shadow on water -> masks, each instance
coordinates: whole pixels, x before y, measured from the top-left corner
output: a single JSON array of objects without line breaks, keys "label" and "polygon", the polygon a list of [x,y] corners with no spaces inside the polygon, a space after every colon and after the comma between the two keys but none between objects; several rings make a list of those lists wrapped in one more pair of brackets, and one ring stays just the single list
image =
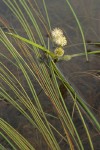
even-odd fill
[{"label": "shadow on water", "polygon": [[[100,114],[100,55],[93,55],[89,56],[89,62],[87,62],[85,56],[74,58],[70,61],[66,61],[58,62],[57,64],[58,68],[62,71],[67,80],[69,80],[73,86],[77,89],[79,93],[89,106],[92,111],[93,111],[95,115],[99,120]],[[46,2],[48,10],[52,28],[58,27],[61,28],[68,39],[68,45],[64,48],[65,50],[65,54],[72,54],[82,52],[84,52],[84,49],[81,35],[79,29],[75,20],[68,6],[64,0],[46,0]],[[100,42],[100,0],[75,0],[71,0],[72,5],[79,19],[82,26],[87,44],[87,49],[88,51],[97,50],[100,48],[100,45],[93,45],[89,43],[91,43]],[[24,134],[25,128],[27,131],[27,135],[23,135],[26,136],[31,142],[31,144],[34,138],[31,134],[29,130],[30,129],[31,129],[30,125],[26,125],[24,124],[28,124],[26,120],[10,105],[5,102],[0,101],[0,116],[7,120],[9,122],[23,134]],[[0,0],[0,16],[4,16],[20,33],[21,29],[20,24],[18,24],[16,19],[9,10],[3,3],[3,0]],[[41,100],[45,107],[51,112],[50,107],[51,107],[48,101],[48,105],[46,100],[44,104],[44,100],[45,94],[44,96],[42,92],[41,96]],[[96,136],[93,139],[96,146],[95,145],[95,150],[99,150],[100,148],[99,139],[100,137]],[[43,14],[45,15],[42,4],[41,5],[41,0],[37,1]],[[1,47],[0,51],[6,53],[6,51]],[[14,67],[13,69],[10,65],[12,72],[14,72]],[[21,123],[21,119],[23,119],[24,120],[22,124]],[[86,150],[90,150],[87,145]],[[12,119],[15,115],[16,116],[14,120]],[[37,87],[36,83],[35,83],[36,89]],[[4,140],[0,142],[4,143]],[[42,146],[40,147],[45,146],[40,144],[40,145]]]}]

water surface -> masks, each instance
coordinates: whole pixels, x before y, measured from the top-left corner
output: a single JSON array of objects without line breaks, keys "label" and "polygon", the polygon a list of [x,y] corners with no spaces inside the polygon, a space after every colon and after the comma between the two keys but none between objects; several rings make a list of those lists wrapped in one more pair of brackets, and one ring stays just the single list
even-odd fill
[{"label": "water surface", "polygon": [[[62,72],[65,77],[69,81],[82,97],[85,102],[89,105],[91,109],[94,113],[97,118],[99,119],[100,115],[100,75],[98,70],[100,70],[100,55],[93,55],[89,56],[89,62],[86,61],[86,57],[85,56],[74,58],[70,61],[66,61],[58,62],[57,65]],[[53,28],[58,27],[62,29],[68,40],[68,45],[64,48],[65,50],[65,54],[73,54],[75,53],[84,52],[84,48],[81,34],[76,21],[74,17],[65,0],[46,0],[47,7],[49,16],[50,17],[51,27]],[[70,2],[76,13],[83,29],[86,42],[100,42],[100,0],[70,0]],[[2,0],[0,0],[0,16],[2,16],[6,18],[12,26],[16,28],[16,30],[17,30],[23,33],[21,29],[20,25],[17,21],[17,20],[11,12],[5,5]],[[12,125],[13,125],[19,129],[20,125],[17,127],[19,121],[18,116],[13,122],[12,116],[12,112],[16,114],[19,112],[14,111],[12,107],[7,105],[8,104],[1,104],[1,108],[0,115],[2,117],[7,118],[7,121],[12,123]],[[91,51],[94,50],[99,50],[100,48],[95,45],[91,45],[87,44],[87,50]],[[43,14],[45,15],[44,9],[41,0],[37,0],[37,2]],[[0,52],[7,54],[6,50],[0,44]],[[12,65],[8,64],[12,71],[13,73],[14,71],[14,67],[13,69]],[[43,102],[44,102],[45,97],[44,95],[40,95]],[[49,107],[49,103],[47,104],[45,99],[45,103],[44,105],[50,109]],[[38,85],[34,80],[35,86],[38,90]],[[99,143],[97,148],[100,149]],[[3,112],[7,109],[8,108],[7,112]],[[97,140],[95,137],[95,141],[98,141],[98,137]],[[33,0],[31,1],[34,2]],[[24,84],[24,79],[23,82]]]}]

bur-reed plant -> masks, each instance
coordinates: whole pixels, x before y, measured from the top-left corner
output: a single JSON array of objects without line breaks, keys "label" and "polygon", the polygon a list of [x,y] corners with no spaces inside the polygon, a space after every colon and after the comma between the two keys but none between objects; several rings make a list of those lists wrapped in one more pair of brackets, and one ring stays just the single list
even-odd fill
[{"label": "bur-reed plant", "polygon": [[[56,65],[55,61],[69,61],[74,57],[85,55],[88,61],[88,54],[100,53],[100,51],[87,52],[85,40],[83,31],[79,21],[76,14],[68,0],[66,1],[70,8],[77,22],[82,35],[85,52],[77,54],[69,55],[62,55],[60,58],[55,52],[50,50],[50,44],[52,44],[52,38],[51,34],[52,30],[46,5],[45,0],[42,0],[47,19],[45,20],[39,7],[37,1],[34,0],[35,8],[34,7],[31,0],[2,0],[10,9],[16,17],[20,23],[25,33],[25,37],[19,34],[15,29],[11,30],[11,29],[4,20],[1,19],[2,24],[9,30],[5,33],[1,27],[0,32],[0,41],[6,49],[10,54],[13,59],[12,60],[4,54],[0,52],[0,56],[10,63],[15,68],[21,73],[30,92],[31,97],[20,80],[9,68],[2,60],[0,63],[0,80],[2,84],[0,86],[0,95],[3,99],[7,101],[12,105],[29,121],[33,128],[36,128],[42,136],[47,146],[47,149],[56,150],[61,150],[61,146],[58,139],[62,140],[66,143],[66,147],[69,146],[68,149],[75,150],[84,150],[84,144],[80,134],[67,105],[65,101],[61,92],[59,82],[67,90],[71,98],[72,103],[75,108],[80,119],[89,144],[91,150],[94,150],[94,146],[92,140],[90,132],[83,114],[90,120],[94,127],[97,132],[100,132],[100,125],[98,121],[85,102],[81,97],[76,89],[74,88],[72,83],[65,78],[60,70]],[[17,150],[17,149],[24,150],[32,150],[36,149],[34,144],[32,144],[26,139],[15,129],[1,117],[0,121],[1,135],[9,144],[12,149]],[[34,85],[35,80],[43,93],[44,92],[47,98],[47,101],[50,101],[52,105],[51,109],[55,109],[55,117],[51,114],[45,113],[43,106],[41,103],[41,98],[38,93]],[[49,117],[57,119],[60,124],[60,128],[62,129],[63,133],[55,126],[49,121]],[[48,44],[46,44],[42,29],[39,24],[39,20],[48,36]],[[34,28],[34,33],[30,25],[31,23]],[[60,49],[64,46],[59,45]],[[3,145],[0,145],[2,149],[3,149]],[[24,110],[27,109],[27,111]]]}]

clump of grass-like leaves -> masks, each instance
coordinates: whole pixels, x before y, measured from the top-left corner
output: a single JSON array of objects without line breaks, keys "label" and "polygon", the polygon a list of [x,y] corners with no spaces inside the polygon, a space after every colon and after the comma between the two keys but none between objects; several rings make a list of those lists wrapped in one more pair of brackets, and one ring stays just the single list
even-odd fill
[{"label": "clump of grass-like leaves", "polygon": [[[12,31],[6,23],[2,19],[1,21],[8,30],[8,32],[4,32],[1,27],[0,32],[0,41],[9,53],[13,59],[9,59],[5,54],[1,53],[0,54],[5,60],[12,64],[12,65],[16,70],[20,71],[24,78],[28,88],[32,96],[32,97],[29,96],[27,91],[22,84],[18,77],[13,73],[10,70],[1,60],[0,65],[0,83],[2,80],[2,84],[0,86],[0,96],[7,101],[12,105],[29,121],[32,126],[36,128],[43,137],[48,148],[46,149],[57,150],[62,150],[59,143],[62,139],[67,144],[71,150],[77,149],[80,150],[84,150],[84,145],[82,141],[81,136],[78,132],[77,127],[74,122],[71,114],[60,90],[59,83],[60,82],[68,92],[72,99],[72,104],[76,109],[80,118],[85,132],[90,145],[91,150],[95,150],[94,149],[90,133],[85,120],[83,116],[83,111],[86,115],[86,116],[91,122],[99,133],[100,131],[100,125],[95,117],[78,93],[69,82],[65,78],[60,70],[59,70],[54,62],[56,55],[49,50],[49,45],[51,38],[49,40],[47,45],[45,41],[44,37],[41,31],[42,29],[37,22],[35,18],[37,15],[37,18],[42,24],[46,33],[50,35],[51,29],[50,22],[47,11],[45,1],[43,0],[43,4],[45,12],[47,17],[47,22],[42,15],[36,1],[33,1],[37,7],[38,11],[32,5],[30,0],[20,0],[18,6],[17,0],[2,0],[10,9],[16,17],[22,26],[27,38],[21,36],[14,30]],[[9,144],[14,150],[20,149],[21,150],[34,150],[36,146],[29,143],[31,142],[26,140],[19,132],[14,129],[11,125],[1,118],[0,121],[1,135]],[[39,85],[44,92],[48,99],[51,103],[53,109],[54,107],[56,117],[61,126],[63,133],[61,133],[59,129],[58,131],[57,127],[52,125],[48,118],[50,114],[46,114],[40,101],[37,91],[34,86],[34,80],[36,80]],[[81,26],[75,13],[73,9],[68,0],[65,0],[71,9],[74,15],[80,29],[82,36],[85,49],[85,53],[76,54],[70,55],[65,55],[59,59],[66,61],[78,56],[85,55],[87,59],[89,54],[100,53],[100,51],[88,52],[86,50],[84,35]],[[30,22],[33,25],[37,38],[35,38],[33,31],[30,26]],[[41,62],[40,59],[43,54],[46,58]],[[56,139],[55,133],[59,138],[61,140]],[[29,16],[27,21],[25,15]],[[8,94],[6,87],[10,90]],[[24,16],[24,14],[22,10],[26,11]],[[33,13],[35,11],[35,17],[34,17]],[[26,107],[27,111],[24,111]],[[0,145],[3,149],[3,145]],[[17,97],[17,100],[14,98]]]}]

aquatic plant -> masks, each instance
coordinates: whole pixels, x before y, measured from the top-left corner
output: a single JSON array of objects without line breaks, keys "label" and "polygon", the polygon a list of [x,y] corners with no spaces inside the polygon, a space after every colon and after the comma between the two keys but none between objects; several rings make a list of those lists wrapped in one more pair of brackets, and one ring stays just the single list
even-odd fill
[{"label": "aquatic plant", "polygon": [[[81,135],[79,134],[77,126],[74,121],[73,116],[68,107],[65,100],[60,88],[62,86],[67,91],[71,98],[71,102],[73,107],[73,114],[77,109],[77,114],[79,117],[86,136],[90,146],[91,150],[94,150],[94,148],[90,132],[85,119],[89,119],[94,128],[98,132],[100,132],[100,125],[98,121],[78,92],[68,80],[64,76],[60,70],[55,63],[55,59],[59,60],[67,61],[75,57],[86,55],[86,59],[89,54],[100,53],[100,51],[87,52],[86,47],[83,30],[77,17],[71,5],[68,0],[66,1],[74,15],[80,29],[82,35],[85,51],[85,52],[77,54],[68,55],[64,55],[64,47],[67,43],[67,38],[63,35],[63,31],[59,28],[55,28],[52,32],[48,13],[47,8],[44,0],[42,1],[47,19],[47,22],[43,16],[36,1],[34,1],[36,8],[34,8],[30,0],[22,0],[17,2],[17,0],[2,0],[10,9],[16,17],[20,23],[24,31],[24,35],[19,35],[15,29],[11,27],[2,19],[0,20],[4,26],[7,30],[6,32],[0,27],[0,40],[3,45],[11,56],[12,59],[0,52],[0,55],[8,62],[21,74],[24,79],[25,84],[27,85],[27,90],[23,84],[21,78],[11,71],[9,67],[2,60],[0,63],[0,79],[1,83],[0,88],[0,96],[10,104],[14,106],[29,122],[32,125],[33,129],[37,129],[43,140],[46,146],[46,149],[57,150],[61,150],[62,144],[61,146],[63,140],[66,146],[72,150],[76,149],[80,150],[84,150],[84,144]],[[35,142],[31,143],[12,126],[3,119],[1,117],[0,121],[1,135],[9,144],[12,149],[17,150],[17,149],[24,150],[32,150],[37,149]],[[46,113],[40,98],[39,96],[42,91],[51,105],[51,108],[54,114],[49,114],[47,111]],[[42,24],[45,31],[49,36],[48,39],[48,44],[46,43],[45,38],[43,34],[42,29],[39,25],[38,20]],[[52,42],[52,40],[57,47],[51,51],[50,45]],[[34,82],[35,81],[41,91],[39,93],[35,87]],[[34,27],[35,31],[30,27],[30,23]],[[54,126],[52,122],[53,118],[56,123]],[[1,144],[2,149],[5,147]],[[28,90],[31,94],[31,97],[28,92]],[[29,18],[27,20],[26,14]],[[35,38],[34,32],[37,36]],[[43,61],[40,60],[44,57]],[[58,123],[60,128],[57,127]],[[37,15],[37,21],[35,18]]]}]

